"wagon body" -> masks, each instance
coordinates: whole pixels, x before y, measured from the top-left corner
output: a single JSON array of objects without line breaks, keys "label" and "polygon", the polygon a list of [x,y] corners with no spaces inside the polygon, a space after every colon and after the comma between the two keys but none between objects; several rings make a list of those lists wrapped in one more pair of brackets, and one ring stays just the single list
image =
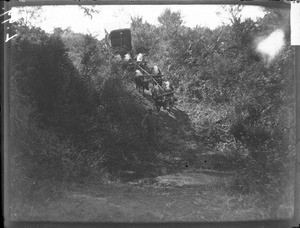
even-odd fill
[{"label": "wagon body", "polygon": [[129,29],[117,29],[119,30],[114,30],[110,32],[109,38],[110,38],[111,45],[113,49],[116,54],[119,54],[124,56],[127,53],[131,53],[132,51],[131,34],[131,30]]},{"label": "wagon body", "polygon": [[[116,54],[120,54],[122,58],[128,53],[133,57],[132,43],[131,34],[131,29],[117,29],[119,30],[114,30],[110,32],[109,36],[111,47],[115,55]],[[136,76],[135,78],[136,84],[141,83],[152,83],[153,85],[157,85],[163,90],[161,86],[158,81],[160,79],[157,77],[163,77],[163,74],[157,76],[157,74],[153,74],[148,70],[144,69],[137,60],[132,58],[125,66],[126,70],[128,67],[132,68],[132,74],[134,77],[134,70],[137,69],[141,71],[142,75]],[[169,109],[174,105],[174,91],[162,91],[164,92],[155,96],[152,95],[154,102],[157,107],[163,107]]]}]

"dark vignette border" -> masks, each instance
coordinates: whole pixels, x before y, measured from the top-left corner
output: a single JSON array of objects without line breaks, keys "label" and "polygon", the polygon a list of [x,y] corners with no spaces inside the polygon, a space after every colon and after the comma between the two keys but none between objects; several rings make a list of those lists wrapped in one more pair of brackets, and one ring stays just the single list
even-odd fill
[{"label": "dark vignette border", "polygon": [[[2,198],[3,218],[5,227],[26,227],[40,227],[44,228],[53,227],[183,227],[222,227],[229,228],[241,227],[246,228],[250,227],[273,228],[285,228],[300,227],[300,151],[300,122],[298,120],[300,116],[300,93],[297,91],[300,86],[300,46],[295,46],[295,80],[296,92],[295,96],[296,100],[296,143],[295,147],[296,151],[295,191],[294,206],[294,218],[283,220],[247,221],[241,222],[211,222],[187,223],[183,222],[173,223],[84,223],[80,222],[76,223],[72,222],[10,222],[9,193],[9,159],[9,93],[10,61],[10,42],[5,42],[5,38],[8,30],[7,23],[1,24],[1,44],[0,48],[1,54],[1,76],[1,85],[3,85],[1,92],[1,107],[3,111],[1,112],[2,122],[1,137],[3,154],[1,152],[2,168]],[[22,6],[51,5],[131,5],[138,5],[155,4],[159,5],[170,4],[231,4],[254,5],[277,8],[290,8],[289,4],[280,0],[59,0],[9,0],[6,2],[0,1],[1,14],[11,9],[11,7]],[[6,13],[3,20],[8,18]]]}]

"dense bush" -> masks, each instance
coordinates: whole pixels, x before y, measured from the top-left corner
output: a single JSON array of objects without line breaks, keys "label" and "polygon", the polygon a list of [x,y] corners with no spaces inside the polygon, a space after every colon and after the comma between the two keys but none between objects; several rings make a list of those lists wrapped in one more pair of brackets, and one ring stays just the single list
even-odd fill
[{"label": "dense bush", "polygon": [[45,130],[38,127],[37,119],[39,118],[34,107],[29,103],[28,99],[18,92],[14,83],[11,83],[11,95],[10,100],[11,104],[10,115],[10,175],[12,195],[12,199],[31,199],[31,197],[36,197],[36,193],[39,188],[41,182],[47,180],[54,181],[58,181],[65,178],[64,166],[63,161],[61,158],[65,150],[69,149],[67,145],[62,144],[51,130]]},{"label": "dense bush", "polygon": [[[282,191],[289,180],[294,153],[293,148],[295,133],[293,61],[294,57],[293,48],[289,46],[289,38],[285,37],[286,44],[273,61],[269,62],[256,52],[255,40],[273,31],[284,17],[282,11],[270,9],[265,17],[255,22],[249,19],[243,21],[236,15],[231,15],[231,25],[223,25],[213,30],[201,27],[189,28],[185,26],[179,12],[172,12],[167,8],[158,19],[159,25],[151,25],[140,18],[133,18],[131,27],[135,52],[146,52],[150,63],[159,65],[163,69],[166,78],[172,81],[178,89],[176,94],[184,98],[196,135],[203,145],[224,157],[226,161],[237,173],[232,188],[241,192],[271,192],[274,198]],[[31,180],[84,181],[91,177],[102,179],[109,173],[117,176],[120,171],[133,169],[148,170],[151,163],[159,163],[156,155],[173,149],[171,139],[158,149],[148,145],[142,137],[141,121],[150,103],[133,89],[128,75],[124,76],[121,62],[115,59],[103,41],[99,41],[89,35],[76,34],[68,29],[64,30],[57,29],[50,35],[39,29],[16,25],[19,34],[12,44],[11,112],[12,164],[23,176],[18,183],[24,184],[21,179],[27,178]]]},{"label": "dense bush", "polygon": [[[112,175],[124,170],[145,168],[145,161],[153,161],[155,154],[142,138],[141,121],[146,111],[140,100],[140,95],[131,91],[124,82],[119,71],[111,72],[112,67],[105,59],[109,53],[103,51],[101,43],[89,36],[84,36],[82,40],[86,44],[78,50],[67,49],[64,43],[72,43],[72,40],[63,41],[61,37],[66,33],[57,30],[54,34],[49,35],[36,28],[29,28],[25,26],[16,26],[20,35],[14,41],[12,47],[11,102],[11,131],[12,167],[12,179],[16,180],[13,184],[13,190],[21,189],[27,182],[29,195],[44,181],[61,182],[69,181],[84,182],[92,177],[100,181],[106,178],[108,172]],[[76,59],[74,54],[77,50],[81,53]],[[119,64],[115,63],[115,67],[119,68]],[[69,60],[73,55],[73,61]]]},{"label": "dense bush", "polygon": [[14,41],[12,47],[11,101],[11,131],[12,169],[12,179],[16,179],[16,186],[12,189],[22,189],[24,180],[37,186],[40,181],[66,181],[75,180],[80,181],[86,179],[90,171],[88,167],[91,159],[102,154],[101,145],[94,137],[98,136],[90,129],[96,124],[102,123],[94,121],[99,101],[95,88],[91,86],[91,80],[80,75],[69,58],[65,46],[57,34],[49,35],[38,29],[34,28],[30,29],[25,26],[16,26],[20,35]]},{"label": "dense bush", "polygon": [[[167,72],[167,78],[171,79],[179,89],[180,94],[190,98],[189,102],[194,103],[189,110],[191,119],[201,141],[213,148],[217,152],[234,161],[231,165],[239,172],[232,187],[242,192],[282,192],[287,182],[291,180],[290,172],[292,168],[295,154],[293,146],[295,137],[294,90],[293,62],[294,58],[293,48],[289,44],[288,32],[286,29],[289,22],[286,10],[266,9],[266,16],[256,22],[250,19],[243,20],[236,13],[241,9],[232,7],[225,7],[226,11],[231,12],[231,25],[223,25],[213,30],[197,27],[192,29],[184,26],[179,12],[172,12],[168,9],[159,17],[158,34],[160,38],[159,46],[150,48],[154,54],[152,61],[159,63]],[[256,52],[257,38],[266,36],[279,28],[283,29],[285,36],[285,44],[276,58],[271,61]],[[145,31],[134,30],[136,36]],[[141,27],[145,26],[140,19]]]}]

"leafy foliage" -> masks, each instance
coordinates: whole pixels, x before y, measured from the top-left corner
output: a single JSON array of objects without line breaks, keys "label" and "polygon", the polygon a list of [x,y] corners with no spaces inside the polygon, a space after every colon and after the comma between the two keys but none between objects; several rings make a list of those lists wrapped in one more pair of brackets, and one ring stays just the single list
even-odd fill
[{"label": "leafy foliage", "polygon": [[[72,33],[69,29],[65,31],[57,29],[54,33],[50,35],[37,28],[30,28],[19,25],[15,27],[20,35],[14,41],[12,46],[11,105],[11,144],[13,153],[12,160],[12,167],[16,172],[11,174],[16,180],[13,189],[19,189],[27,178],[32,183],[40,183],[47,180],[54,181],[71,181],[84,182],[91,177],[102,180],[106,173],[115,174],[120,170],[143,165],[138,163],[134,165],[133,161],[153,160],[153,154],[147,154],[147,146],[141,136],[140,123],[145,112],[144,108],[138,104],[135,96],[124,86],[115,73],[110,72],[110,67],[106,58],[110,55],[105,49],[104,44],[88,35],[83,36],[78,34],[71,38]],[[28,186],[28,195],[30,191],[34,186]],[[65,42],[70,48],[66,47]]]},{"label": "leafy foliage", "polygon": [[[224,8],[229,12],[231,25],[223,25],[213,30],[199,27],[193,29],[184,27],[180,12],[172,12],[167,9],[158,19],[160,24],[157,28],[160,39],[159,46],[151,49],[159,50],[152,58],[152,62],[157,62],[168,69],[168,76],[179,88],[182,95],[189,97],[191,102],[196,102],[200,105],[194,105],[191,112],[200,113],[204,112],[203,108],[209,104],[218,110],[221,105],[225,111],[220,118],[213,121],[213,117],[209,115],[202,119],[197,115],[191,117],[199,135],[207,144],[212,146],[221,153],[226,153],[231,150],[230,156],[234,155],[234,159],[244,161],[233,166],[237,169],[241,169],[233,187],[241,186],[238,191],[250,192],[257,191],[266,192],[279,187],[278,183],[282,178],[287,180],[292,166],[294,131],[294,79],[292,69],[294,56],[292,47],[285,45],[278,56],[270,62],[265,62],[264,58],[256,51],[257,38],[266,36],[276,29],[281,28],[287,35],[288,15],[283,14],[287,10],[268,9],[264,18],[254,21],[250,19],[242,20],[241,15],[242,7],[230,7]],[[288,44],[290,37],[286,36],[284,41]],[[219,144],[228,145],[221,150]]]},{"label": "leafy foliage", "polygon": [[131,18],[131,28],[133,35],[132,40],[133,46],[135,53],[145,53],[151,55],[155,53],[158,42],[157,29],[152,25],[148,23],[143,21],[142,17],[134,17],[136,18]]},{"label": "leafy foliage", "polygon": [[[264,18],[254,21],[250,19],[242,20],[240,16],[240,8],[229,8],[231,25],[223,25],[213,30],[201,27],[189,28],[185,26],[180,13],[166,9],[158,19],[159,25],[155,26],[143,21],[141,17],[132,18],[131,26],[135,53],[142,52],[148,54],[150,63],[158,65],[162,68],[167,79],[171,80],[178,89],[177,93],[188,107],[196,136],[206,146],[225,158],[227,164],[238,173],[232,185],[233,189],[243,193],[258,191],[262,193],[271,192],[274,199],[284,190],[284,186],[288,183],[293,159],[295,155],[293,149],[295,133],[293,60],[294,56],[293,48],[288,45],[283,46],[279,54],[271,62],[267,62],[256,50],[257,39],[267,35],[279,26],[285,29],[285,17],[280,10],[270,9]],[[11,133],[13,154],[12,165],[18,167],[24,178],[41,181],[46,179],[58,181],[84,181],[91,177],[104,180],[105,172],[118,177],[120,170],[132,169],[141,170],[151,170],[149,164],[155,162],[159,164],[158,154],[174,149],[176,144],[171,140],[167,141],[159,148],[150,147],[142,137],[141,122],[147,107],[146,100],[132,89],[132,83],[126,77],[122,77],[122,67],[119,61],[112,60],[112,54],[106,46],[104,41],[99,41],[90,35],[77,34],[68,29],[57,29],[50,35],[39,29],[20,25],[16,25],[19,35],[13,42],[11,85],[12,89],[11,110],[12,129]],[[287,36],[285,42],[290,43]],[[25,183],[17,181],[21,186]]]}]

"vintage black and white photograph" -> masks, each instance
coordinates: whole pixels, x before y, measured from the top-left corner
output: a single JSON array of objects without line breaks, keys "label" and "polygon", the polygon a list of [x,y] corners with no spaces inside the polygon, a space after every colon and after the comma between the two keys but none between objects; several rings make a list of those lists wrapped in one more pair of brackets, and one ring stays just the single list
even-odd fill
[{"label": "vintage black and white photograph", "polygon": [[290,8],[252,5],[211,5],[197,4],[175,5],[124,5],[112,4],[108,5],[61,5],[15,6],[10,10],[9,54],[10,71],[9,80],[10,136],[9,143],[9,220],[14,221],[104,222],[213,222],[291,219],[294,215],[295,147],[295,51],[290,42]]}]

